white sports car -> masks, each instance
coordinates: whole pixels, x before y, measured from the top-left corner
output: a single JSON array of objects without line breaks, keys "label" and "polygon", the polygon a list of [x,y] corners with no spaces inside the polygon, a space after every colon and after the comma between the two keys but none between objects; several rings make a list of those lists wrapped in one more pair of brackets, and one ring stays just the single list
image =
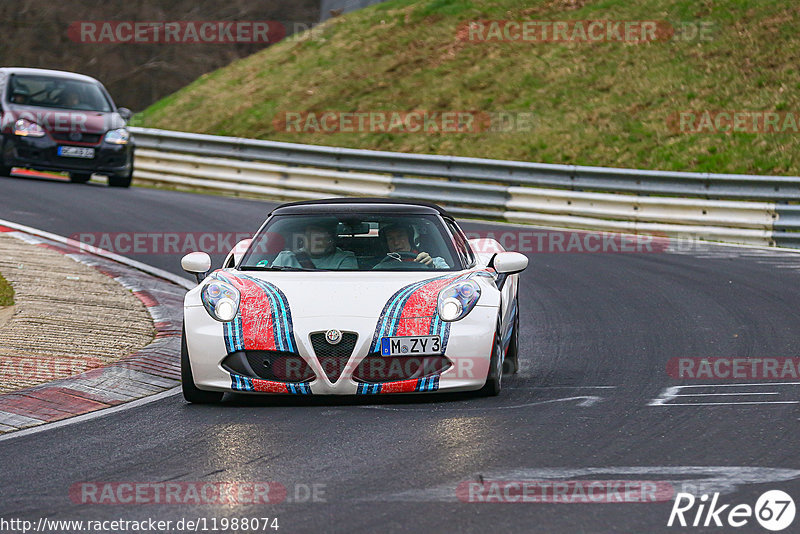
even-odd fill
[{"label": "white sports car", "polygon": [[199,251],[182,258],[183,269],[197,276],[198,285],[185,296],[182,353],[182,390],[187,401],[197,403],[219,402],[225,392],[281,394],[376,394],[479,390],[487,396],[500,393],[503,372],[515,373],[518,365],[518,274],[529,264],[526,255],[505,251],[494,239],[468,240],[453,218],[438,205],[381,199],[357,199],[349,198],[290,203],[273,210],[254,238],[240,242],[228,256],[221,269],[210,273],[211,257]]}]

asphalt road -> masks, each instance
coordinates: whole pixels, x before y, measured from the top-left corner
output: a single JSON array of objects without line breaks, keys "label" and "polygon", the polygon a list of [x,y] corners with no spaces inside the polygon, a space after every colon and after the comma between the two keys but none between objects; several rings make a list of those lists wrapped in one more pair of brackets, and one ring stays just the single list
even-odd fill
[{"label": "asphalt road", "polygon": [[[667,528],[673,498],[654,503],[476,503],[459,501],[456,488],[467,481],[570,480],[655,481],[675,491],[720,492],[720,503],[753,505],[764,491],[778,489],[800,499],[799,379],[731,388],[732,380],[677,380],[667,375],[667,361],[677,357],[796,357],[800,327],[800,256],[714,246],[684,253],[530,253],[531,264],[521,279],[521,373],[506,380],[501,397],[489,399],[455,396],[414,399],[277,399],[235,397],[218,406],[189,406],[178,395],[106,417],[0,443],[0,518],[169,520],[211,518],[279,517],[280,532],[728,532],[733,528]],[[252,232],[259,226],[272,204],[138,188],[122,190],[27,179],[0,179],[0,217],[63,235],[85,232]],[[75,504],[68,493],[79,482],[163,482],[167,481],[275,481],[287,488],[289,498],[282,503],[253,505],[131,504]],[[135,259],[179,273],[177,254],[134,254]],[[671,391],[703,397],[671,397],[661,405],[652,405],[670,386],[709,386]],[[752,519],[736,532],[767,532]],[[315,484],[317,499],[304,499]],[[484,225],[464,223],[470,231]]]}]

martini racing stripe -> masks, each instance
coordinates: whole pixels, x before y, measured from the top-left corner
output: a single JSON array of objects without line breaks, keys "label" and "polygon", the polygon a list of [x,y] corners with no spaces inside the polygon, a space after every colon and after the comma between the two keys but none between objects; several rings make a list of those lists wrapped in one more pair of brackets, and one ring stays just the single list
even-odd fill
[{"label": "martini racing stripe", "polygon": [[235,276],[218,270],[213,276],[234,286],[240,291],[241,300],[239,313],[233,321],[224,324],[223,330],[227,349],[229,353],[239,350],[275,350],[293,353],[297,353],[291,313],[286,297],[280,289],[268,282],[244,275]]},{"label": "martini racing stripe", "polygon": [[375,384],[359,383],[358,385],[357,394],[378,394],[381,392],[382,384]]},{"label": "martini racing stripe", "polygon": [[230,388],[235,391],[274,393],[284,393],[300,395],[312,395],[311,387],[306,383],[286,383],[246,377],[231,373],[232,383]]},{"label": "martini racing stripe", "polygon": [[371,346],[370,352],[377,352],[381,337],[392,337],[397,330],[399,319],[407,301],[415,292],[426,285],[439,280],[454,278],[450,275],[446,275],[435,278],[425,280],[408,285],[397,291],[389,300],[382,311],[376,327]]},{"label": "martini racing stripe", "polygon": [[378,321],[372,342],[370,352],[378,352],[381,337],[417,335],[440,335],[442,340],[441,345],[444,354],[449,336],[450,324],[442,321],[438,314],[437,305],[438,292],[444,287],[452,282],[469,278],[476,273],[472,271],[458,276],[446,275],[414,283],[402,288],[391,297],[385,306]]},{"label": "martini racing stripe", "polygon": [[253,391],[253,386],[251,378],[240,376],[235,374],[231,374],[232,380],[232,384],[231,389],[238,391]]},{"label": "martini racing stripe", "polygon": [[422,392],[431,392],[439,390],[439,374],[431,377],[384,383],[358,383],[357,394],[382,394],[399,393]]},{"label": "martini racing stripe", "polygon": [[288,352],[297,353],[296,349],[294,345],[291,312],[289,308],[287,299],[281,290],[274,285],[268,282],[247,276],[240,277],[255,284],[264,292],[269,299],[273,313],[273,322],[276,332],[275,336],[276,344],[280,346],[280,350]]},{"label": "martini racing stripe", "polygon": [[406,299],[416,290],[420,287],[429,282],[429,279],[406,286],[395,293],[385,306],[378,321],[379,328],[376,332],[373,338],[372,351],[376,351],[380,338],[388,336],[394,331],[396,324],[396,318]]},{"label": "martini racing stripe", "polygon": [[415,391],[423,392],[427,392],[434,391],[438,390],[439,384],[439,376],[438,375],[419,379],[418,380]]},{"label": "martini racing stripe", "polygon": [[224,341],[225,341],[226,349],[228,353],[244,350],[243,335],[241,316],[238,315],[231,321],[223,323]]}]

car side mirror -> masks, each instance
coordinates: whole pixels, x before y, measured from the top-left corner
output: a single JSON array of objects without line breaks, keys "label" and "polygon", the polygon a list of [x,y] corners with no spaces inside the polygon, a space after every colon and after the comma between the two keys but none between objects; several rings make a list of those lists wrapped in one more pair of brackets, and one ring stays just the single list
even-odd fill
[{"label": "car side mirror", "polygon": [[117,108],[117,112],[126,122],[130,121],[131,118],[133,114],[131,110],[125,107],[119,107],[121,108]]},{"label": "car side mirror", "polygon": [[195,275],[198,283],[200,283],[211,269],[211,258],[206,252],[194,252],[184,256],[181,261],[182,268],[187,272]]},{"label": "car side mirror", "polygon": [[515,274],[523,271],[527,268],[529,261],[526,255],[516,252],[503,252],[495,254],[493,258],[491,264],[498,274]]}]

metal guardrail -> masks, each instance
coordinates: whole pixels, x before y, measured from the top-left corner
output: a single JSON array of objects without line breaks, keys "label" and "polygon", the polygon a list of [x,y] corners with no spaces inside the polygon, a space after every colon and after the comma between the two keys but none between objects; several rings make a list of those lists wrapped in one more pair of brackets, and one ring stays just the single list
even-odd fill
[{"label": "metal guardrail", "polygon": [[787,203],[800,201],[800,177],[786,177],[673,172],[559,165],[448,156],[410,154],[298,144],[140,128],[131,128],[137,147],[134,179],[140,182],[165,183],[281,199],[308,199],[335,196],[384,196],[437,202],[459,216],[483,217],[551,226],[618,232],[670,234],[690,234],[706,239],[740,243],[800,247],[800,207]]}]

